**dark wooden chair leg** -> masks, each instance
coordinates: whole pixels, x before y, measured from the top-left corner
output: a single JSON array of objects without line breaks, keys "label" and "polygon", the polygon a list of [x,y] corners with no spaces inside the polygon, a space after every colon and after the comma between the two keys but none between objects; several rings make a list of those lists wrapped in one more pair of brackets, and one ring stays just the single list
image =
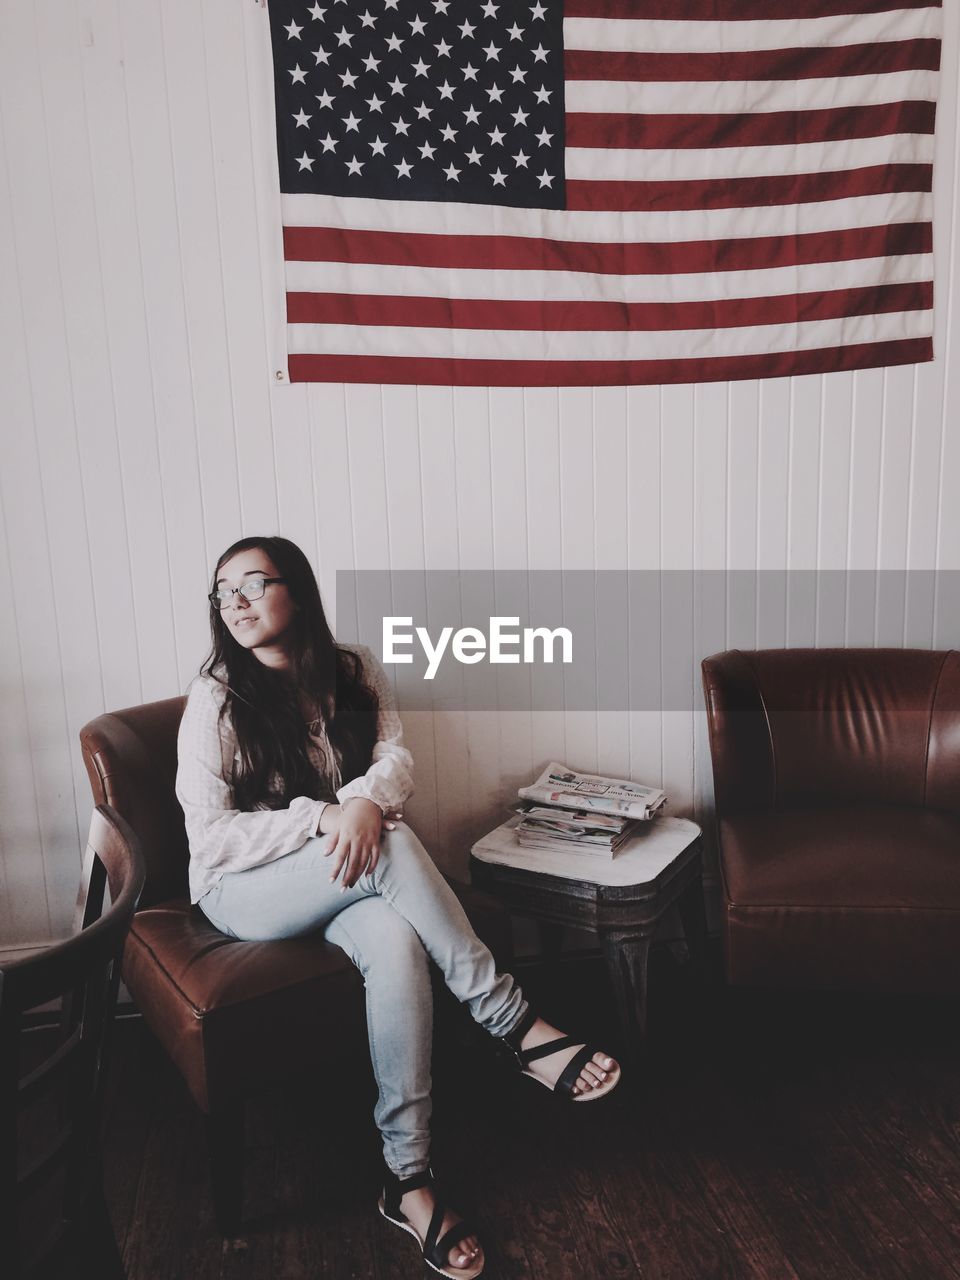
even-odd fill
[{"label": "dark wooden chair leg", "polygon": [[702,876],[698,875],[687,887],[679,899],[677,904],[683,928],[692,974],[703,985],[707,985],[710,978],[707,923],[703,891]]},{"label": "dark wooden chair leg", "polygon": [[243,1164],[244,1148],[244,1107],[242,1101],[209,1113],[204,1117],[211,1173],[213,1205],[216,1224],[224,1238],[240,1234],[242,1217]]},{"label": "dark wooden chair leg", "polygon": [[629,937],[603,936],[602,943],[613,988],[627,1051],[631,1056],[641,1050],[646,1035],[647,1013],[647,981],[650,937]]}]

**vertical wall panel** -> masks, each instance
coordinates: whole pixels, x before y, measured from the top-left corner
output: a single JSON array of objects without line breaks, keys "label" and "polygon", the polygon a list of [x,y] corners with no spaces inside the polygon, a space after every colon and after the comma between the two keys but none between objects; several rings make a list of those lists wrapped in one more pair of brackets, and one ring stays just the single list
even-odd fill
[{"label": "vertical wall panel", "polygon": [[[11,607],[0,610],[0,664],[5,730],[0,746],[0,939],[51,937],[51,923],[44,865],[44,846],[42,842],[30,725],[26,703],[27,689],[21,657],[17,610]],[[5,545],[0,561],[0,588],[6,601],[13,601],[15,586]]]},{"label": "vertical wall panel", "polygon": [[[315,441],[307,406],[307,388],[302,384],[286,389],[286,395],[274,397],[271,407],[270,427],[273,437],[276,462],[275,478],[276,530],[300,545],[313,560],[314,565],[319,568],[317,506],[314,495]],[[333,610],[333,601],[324,599],[325,609]],[[269,523],[262,526],[267,533],[275,531]],[[269,476],[263,476],[262,483],[267,484]]]},{"label": "vertical wall panel", "polygon": [[[698,385],[694,397],[694,568],[699,574],[694,587],[694,633],[697,643],[694,673],[693,770],[693,812],[698,815],[707,809],[712,797],[712,766],[700,676],[696,661],[726,647],[726,590],[722,575],[727,562],[727,522],[730,388],[726,383]],[[708,839],[705,843],[705,883],[712,887],[716,862],[715,850]]]},{"label": "vertical wall panel", "polygon": [[905,607],[905,583],[906,543],[910,481],[911,423],[916,387],[916,367],[906,367],[886,370],[882,408],[882,432],[879,489],[877,564],[880,571],[877,584],[875,640],[878,645],[903,645],[906,630]]},{"label": "vertical wall panel", "polygon": [[[532,571],[555,571],[562,568],[561,474],[559,392],[556,388],[537,388],[524,391],[526,505],[529,566]],[[546,706],[531,715],[530,757],[530,776],[554,759],[574,765],[580,762],[579,743],[568,743],[562,695],[563,683],[562,671],[544,669],[534,673],[535,688],[543,689]],[[561,605],[558,578],[535,576],[531,580],[531,605],[551,611],[548,616],[560,616]]]},{"label": "vertical wall panel", "polygon": [[[456,488],[460,568],[470,572],[489,570],[493,561],[493,524],[491,502],[491,463],[489,430],[490,410],[489,397],[486,389],[458,388],[453,391],[453,426],[456,456]],[[473,843],[489,824],[489,815],[495,812],[500,801],[499,718],[494,710],[471,710],[466,715],[466,781],[460,796],[468,826],[463,835],[465,844]],[[463,866],[462,856],[458,870]]]},{"label": "vertical wall panel", "polygon": [[5,160],[4,222],[9,208],[12,237],[6,242],[16,255],[7,290],[14,366],[11,381],[12,419],[18,438],[4,450],[3,500],[18,619],[24,683],[31,722],[29,742],[40,817],[40,851],[51,929],[65,929],[80,861],[77,784],[80,772],[70,746],[93,681],[95,698],[102,702],[102,677],[73,402],[53,188],[34,11],[31,6],[7,7],[0,12],[0,102]]},{"label": "vertical wall panel", "polygon": [[[347,571],[362,567],[357,561],[355,540],[346,400],[343,388],[317,385],[307,388],[307,412],[312,464],[312,496],[317,518],[318,537],[315,564],[328,619],[335,631],[338,621],[336,585],[337,570]],[[356,626],[356,618],[343,620],[344,626]]]},{"label": "vertical wall panel", "polygon": [[422,481],[421,449],[418,426],[419,416],[417,388],[398,386],[383,388],[383,452],[389,551],[388,567],[395,570],[409,570],[423,568],[425,540]]},{"label": "vertical wall panel", "polygon": [[[593,392],[593,466],[595,522],[594,551],[596,567],[604,572],[598,584],[597,625],[600,635],[606,628],[606,619],[619,605],[622,594],[620,572],[627,569],[629,504],[635,496],[630,493],[627,481],[627,388],[599,388]],[[629,713],[625,710],[598,712],[596,766],[600,773],[621,773],[629,759],[630,735]],[[617,572],[612,581],[606,577],[606,571]]]},{"label": "vertical wall panel", "polygon": [[[422,501],[425,569],[456,570],[460,561],[460,521],[458,508],[457,455],[453,391],[447,388],[425,388],[420,391]],[[469,805],[468,726],[466,712],[458,708],[434,713],[433,740],[430,746],[435,766],[437,830],[435,854],[445,870],[456,871],[463,866],[469,842],[467,837],[470,825]],[[440,616],[427,615],[430,635],[436,637],[443,625],[454,625],[460,609],[460,591],[453,575],[444,575],[445,590],[440,593]]]},{"label": "vertical wall panel", "polygon": [[[626,467],[628,491],[633,497],[628,509],[627,532],[627,561],[629,569],[647,572],[658,569],[661,559],[662,462],[661,451],[661,413],[662,389],[657,387],[632,387],[627,389],[627,417],[628,425]],[[661,785],[663,775],[660,716],[650,710],[634,709],[629,716],[630,751],[629,757],[631,775]],[[631,652],[641,648],[647,668],[660,671],[660,629],[651,625],[649,618],[659,606],[659,600],[648,601],[643,589],[631,584],[628,602],[628,636]]]},{"label": "vertical wall panel", "polygon": [[[674,811],[710,815],[710,762],[702,712],[691,714],[701,653],[734,644],[958,643],[929,580],[897,571],[960,567],[958,277],[958,7],[948,4],[936,146],[936,362],[922,367],[693,388],[471,389],[287,386],[282,351],[281,227],[272,153],[266,11],[251,2],[40,0],[0,8],[0,370],[5,392],[0,591],[9,604],[0,621],[3,702],[8,730],[0,747],[0,945],[28,946],[63,934],[70,919],[90,801],[75,740],[79,725],[108,706],[168,696],[182,690],[207,650],[205,594],[211,560],[227,541],[256,529],[280,530],[303,545],[314,561],[333,626],[357,624],[336,616],[336,572],[356,568],[716,570],[672,597],[661,629],[658,598],[631,593],[627,643],[658,674],[663,648],[696,627],[683,688],[661,688],[670,711],[586,712],[563,706],[562,682],[545,711],[409,712],[405,723],[419,778],[409,813],[445,867],[460,874],[469,841],[500,816],[518,784],[552,757],[666,783]],[[589,626],[606,615],[603,595],[576,603]],[[527,607],[527,587],[490,607],[508,614]],[[878,586],[845,571],[883,569]]]},{"label": "vertical wall panel", "polygon": [[825,378],[821,426],[820,481],[818,496],[818,547],[817,568],[827,573],[818,585],[816,643],[821,646],[844,644],[846,617],[846,589],[838,573],[848,565],[851,473],[851,446],[855,404],[855,379],[853,373],[841,373]]},{"label": "vertical wall panel", "polygon": [[[597,567],[595,541],[596,536],[594,415],[593,392],[587,388],[562,388],[559,392],[559,406],[560,568],[572,571],[587,571]],[[596,712],[568,708],[565,703],[564,734],[568,749],[569,762],[589,771],[597,771],[598,727]],[[576,593],[575,600],[565,599],[565,608],[588,635],[595,635],[602,622],[596,616],[595,601],[580,590],[580,578],[572,577],[567,582],[566,591]]]},{"label": "vertical wall panel", "polygon": [[[689,570],[694,564],[694,480],[695,398],[693,386],[664,386],[661,401],[661,566],[672,572]],[[690,812],[693,800],[693,768],[694,750],[692,713],[678,708],[692,707],[694,672],[693,638],[694,588],[692,576],[684,575],[682,591],[669,591],[663,608],[661,642],[666,653],[668,645],[674,656],[682,644],[687,650],[685,667],[689,674],[681,687],[671,688],[665,681],[662,688],[665,710],[662,716],[662,785],[667,789],[671,811]]]},{"label": "vertical wall panel", "polygon": [[[493,525],[493,569],[522,570],[529,567],[528,516],[526,498],[526,440],[524,391],[508,388],[494,388],[489,391],[490,421],[491,508]],[[505,797],[515,794],[516,788],[529,773],[532,754],[532,721],[530,713],[502,707],[499,712],[497,749],[502,793]],[[511,616],[511,601],[498,596],[494,602],[498,615]],[[535,519],[537,513],[530,511],[530,518]]]},{"label": "vertical wall panel", "polygon": [[[278,524],[275,448],[271,427],[270,382],[264,375],[265,322],[264,295],[258,271],[236,269],[236,263],[257,262],[260,247],[252,147],[238,145],[236,121],[247,101],[249,89],[244,58],[242,7],[233,0],[207,0],[202,9],[199,38],[204,64],[195,68],[204,80],[204,97],[211,120],[210,159],[216,222],[217,264],[227,344],[228,403],[236,444],[241,522],[237,535],[275,529]],[[197,29],[197,6],[186,5],[191,27]]]},{"label": "vertical wall panel", "polygon": [[818,536],[817,508],[821,441],[821,416],[825,378],[821,374],[792,379],[792,402],[791,406],[787,546],[786,567],[788,571],[786,625],[791,645],[810,646],[815,644],[817,598],[814,572],[817,566]]},{"label": "vertical wall panel", "polygon": [[[208,554],[214,556],[244,529],[244,514],[240,491],[238,435],[234,429],[235,400],[229,360],[223,276],[220,265],[220,232],[201,16],[191,0],[167,0],[159,6],[159,31],[166,82],[165,99],[171,139],[180,267],[184,298],[192,397]],[[139,15],[130,14],[129,29],[136,25]]]},{"label": "vertical wall panel", "polygon": [[105,373],[112,393],[96,410],[116,427],[120,489],[104,495],[102,517],[125,525],[131,609],[141,686],[134,701],[155,699],[179,684],[173,609],[156,610],[157,591],[172,597],[172,583],[160,473],[155,389],[151,365],[122,54],[116,8],[106,0],[82,0],[79,6],[82,101],[86,114],[87,148],[98,236],[96,262],[101,275],[107,346]]},{"label": "vertical wall panel", "polygon": [[880,501],[880,477],[883,407],[884,370],[876,369],[855,372],[854,416],[852,433],[847,566],[852,570],[846,592],[846,621],[844,629],[844,643],[850,645],[870,645],[874,643],[876,606],[876,578],[872,572],[877,566]]},{"label": "vertical wall panel", "polygon": [[[136,641],[125,513],[115,509],[112,499],[120,484],[117,435],[109,377],[109,360],[85,114],[74,107],[83,100],[77,26],[63,20],[63,6],[48,2],[36,6],[37,33],[45,53],[40,67],[44,118],[58,121],[58,127],[45,129],[52,188],[57,260],[63,300],[68,376],[67,390],[76,434],[64,451],[71,489],[83,500],[82,519],[72,529],[72,546],[89,564],[99,661],[103,677],[103,696],[105,704],[119,707],[137,701],[141,685]],[[88,586],[78,565],[77,584],[81,592]]]},{"label": "vertical wall panel", "polygon": [[[147,328],[156,431],[155,436],[164,519],[154,536],[165,535],[169,560],[170,617],[174,630],[178,688],[183,690],[199,664],[196,655],[205,643],[205,620],[197,606],[208,587],[209,565],[221,548],[207,536],[205,508],[221,509],[232,501],[238,514],[235,450],[226,449],[221,466],[207,476],[210,488],[204,490],[199,463],[198,425],[195,413],[180,243],[181,239],[159,6],[144,2],[133,13],[129,7],[116,6],[120,21],[118,54],[122,64],[140,256],[141,284]],[[121,421],[122,448],[143,449],[149,440],[149,424],[144,415],[132,414]],[[227,542],[237,519],[224,522]],[[143,690],[146,697],[161,697],[162,690]],[[155,612],[154,597],[147,596],[147,608]],[[212,441],[203,431],[207,453]]]},{"label": "vertical wall panel", "polygon": [[757,583],[757,645],[762,648],[778,647],[786,643],[786,581],[781,571],[787,562],[789,499],[789,447],[792,404],[790,379],[773,379],[760,384],[760,424],[758,462],[758,477],[763,477],[757,491],[757,566],[760,571]]}]

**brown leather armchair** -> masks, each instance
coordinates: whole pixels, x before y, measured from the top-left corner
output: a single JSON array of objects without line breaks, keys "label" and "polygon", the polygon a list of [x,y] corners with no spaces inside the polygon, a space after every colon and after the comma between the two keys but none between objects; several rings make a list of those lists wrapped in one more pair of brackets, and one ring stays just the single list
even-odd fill
[{"label": "brown leather armchair", "polygon": [[714,775],[723,902],[722,931],[727,980],[733,985],[886,991],[960,992],[960,652],[874,649],[728,651],[705,659],[702,666]]},{"label": "brown leather armchair", "polygon": [[[122,977],[144,1018],[177,1067],[206,1120],[216,1219],[225,1236],[236,1233],[241,1218],[244,1099],[335,1063],[345,1053],[367,1055],[362,978],[342,950],[317,936],[269,942],[240,942],[221,934],[189,900],[187,877],[189,855],[182,811],[175,795],[176,739],[185,699],[175,698],[98,716],[81,730],[80,738],[95,803],[112,805],[138,836],[146,860],[146,882],[123,955]],[[477,931],[501,960],[511,956],[509,919],[494,901],[462,885],[453,884]]]}]

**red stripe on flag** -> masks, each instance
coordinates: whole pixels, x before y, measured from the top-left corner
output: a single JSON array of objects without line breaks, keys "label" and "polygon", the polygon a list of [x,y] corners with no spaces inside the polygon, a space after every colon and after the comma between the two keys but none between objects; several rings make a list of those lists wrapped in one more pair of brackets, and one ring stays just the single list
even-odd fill
[{"label": "red stripe on flag", "polygon": [[568,146],[657,149],[760,146],[831,141],[906,133],[934,134],[935,102],[913,101],[898,103],[796,111],[760,112],[748,114],[707,114],[645,115],[610,113],[570,113],[566,118],[566,142]]},{"label": "red stripe on flag", "polygon": [[933,359],[932,338],[918,338],[813,350],[732,357],[638,361],[522,361],[462,360],[442,358],[336,355],[290,355],[288,365],[291,382],[305,381],[466,386],[522,386],[664,384],[790,376],[921,362]]},{"label": "red stripe on flag", "polygon": [[565,0],[564,13],[565,18],[588,18],[683,21],[761,21],[785,19],[799,20],[924,8],[941,8],[940,0]]},{"label": "red stripe on flag", "polygon": [[897,311],[924,310],[932,308],[932,282],[862,287],[805,294],[672,303],[624,303],[609,301],[542,301],[319,293],[287,293],[288,323],[302,323],[497,330],[613,332],[687,330],[782,324]]},{"label": "red stripe on flag", "polygon": [[724,208],[747,208],[767,205],[817,202],[883,193],[932,190],[932,164],[896,164],[845,171],[766,177],[663,182],[631,182],[567,180],[567,209],[582,211],[661,211]]},{"label": "red stripe on flag", "polygon": [[886,41],[837,47],[797,48],[740,52],[691,53],[616,52],[568,49],[563,56],[566,80],[601,80],[638,82],[720,82],[766,80],[793,80],[886,73],[907,70],[938,70],[940,65],[940,40],[920,38],[906,41]]},{"label": "red stripe on flag", "polygon": [[342,262],[463,269],[554,270],[609,274],[675,274],[757,269],[895,255],[931,253],[932,249],[932,225],[926,221],[779,236],[672,242],[610,243],[558,241],[527,237],[390,232],[318,227],[283,227],[285,259],[291,261]]}]

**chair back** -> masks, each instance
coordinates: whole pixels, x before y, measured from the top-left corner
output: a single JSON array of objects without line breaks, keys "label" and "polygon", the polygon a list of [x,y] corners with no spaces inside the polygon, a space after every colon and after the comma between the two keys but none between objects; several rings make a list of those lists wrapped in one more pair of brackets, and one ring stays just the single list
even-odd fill
[{"label": "chair back", "polygon": [[733,650],[704,659],[702,668],[714,772],[717,813],[722,816],[752,810],[867,802],[960,811],[960,654],[957,650],[877,649],[784,649],[752,651]]},{"label": "chair back", "polygon": [[83,727],[79,738],[95,804],[108,804],[127,821],[139,838],[146,866],[146,881],[141,900],[142,908],[188,894],[189,849],[182,810],[176,798],[177,735],[186,699],[178,697],[100,715]]},{"label": "chair back", "polygon": [[[99,806],[93,816],[83,867],[74,936],[35,955],[0,968],[0,1251],[6,1276],[34,1276],[70,1247],[78,1232],[89,1231],[93,1199],[102,1197],[98,1145],[108,1035],[115,1007],[123,946],[144,882],[144,865],[137,838],[118,814]],[[59,999],[61,1003],[58,1045],[44,1060],[23,1070],[25,1014]],[[104,910],[105,887],[109,886],[111,904]],[[25,1239],[24,1222],[30,1222],[30,1239]]]}]

